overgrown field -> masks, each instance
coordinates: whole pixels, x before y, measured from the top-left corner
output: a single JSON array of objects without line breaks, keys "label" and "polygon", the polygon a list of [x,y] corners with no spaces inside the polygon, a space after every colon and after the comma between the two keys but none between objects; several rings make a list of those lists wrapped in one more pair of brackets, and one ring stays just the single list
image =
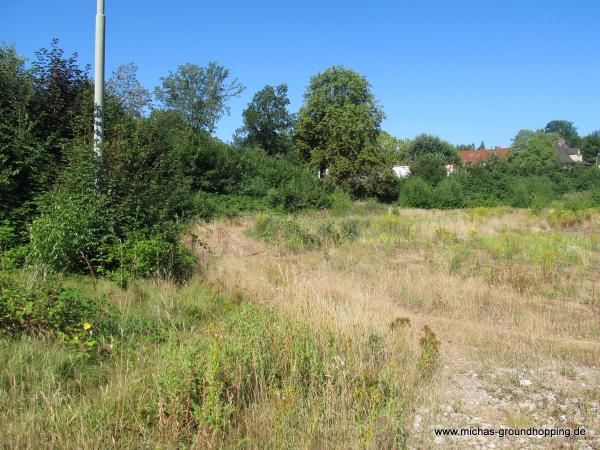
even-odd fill
[{"label": "overgrown field", "polygon": [[[414,333],[428,326],[440,341],[441,366],[431,397],[416,408],[420,416],[429,417],[432,426],[475,426],[482,423],[497,427],[524,423],[541,426],[573,426],[574,422],[593,431],[600,418],[599,404],[600,330],[600,213],[596,210],[543,210],[536,213],[526,209],[490,208],[444,211],[409,210],[366,202],[343,214],[323,212],[294,216],[260,215],[243,220],[224,221],[197,227],[198,238],[210,246],[208,278],[221,289],[269,303],[289,315],[350,334],[379,333],[386,339],[401,324]],[[417,427],[410,435],[415,446],[433,447],[433,432]],[[533,378],[538,391],[521,392],[520,378]],[[507,376],[517,384],[508,383],[512,397],[499,394]],[[469,413],[459,406],[471,394],[475,396]],[[544,412],[537,418],[523,408],[524,403]],[[476,395],[468,389],[484,379]],[[460,409],[461,421],[449,418]],[[557,441],[550,445],[566,445]]]},{"label": "overgrown field", "polygon": [[[465,448],[476,441],[436,441],[431,426],[582,426],[592,433],[581,441],[495,442],[496,446],[596,447],[600,397],[600,291],[598,283],[600,251],[600,213],[596,210],[537,212],[506,208],[441,211],[409,210],[364,201],[345,210],[294,215],[266,214],[196,224],[185,245],[199,256],[198,273],[185,283],[130,279],[125,289],[108,280],[79,277],[55,278],[40,285],[35,271],[15,271],[0,278],[0,412],[1,446],[7,448],[338,448]],[[519,385],[524,377],[533,379],[531,389]],[[532,403],[540,414],[521,407]]]},{"label": "overgrown field", "polygon": [[182,287],[166,281],[132,281],[124,291],[112,283],[70,278],[50,287],[29,286],[31,274],[22,273],[3,279],[0,285],[2,332],[0,339],[0,448],[284,448],[355,448],[359,447],[398,448],[406,441],[405,419],[422,386],[431,382],[438,356],[436,338],[424,330],[421,339],[400,326],[394,335],[384,337],[377,333],[351,334],[290,318],[266,306],[254,305],[237,296],[231,302],[196,277]]}]

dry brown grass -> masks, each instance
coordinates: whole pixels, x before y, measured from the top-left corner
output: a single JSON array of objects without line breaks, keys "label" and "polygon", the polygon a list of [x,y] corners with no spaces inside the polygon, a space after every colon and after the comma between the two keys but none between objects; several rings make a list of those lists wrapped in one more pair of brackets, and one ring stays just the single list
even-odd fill
[{"label": "dry brown grass", "polygon": [[[442,337],[446,354],[457,352],[487,363],[511,366],[545,362],[555,359],[596,366],[600,364],[600,309],[594,300],[600,291],[597,284],[597,250],[586,253],[577,264],[564,266],[558,263],[548,266],[517,258],[504,259],[479,248],[477,244],[468,242],[469,236],[495,236],[508,230],[523,234],[548,233],[550,228],[544,219],[522,210],[478,211],[439,211],[403,210],[401,219],[413,224],[408,238],[385,228],[386,215],[362,218],[362,233],[356,242],[310,251],[291,252],[283,245],[269,246],[246,237],[243,231],[252,225],[252,219],[235,222],[222,221],[208,226],[200,224],[196,230],[215,252],[207,273],[210,280],[227,291],[237,290],[257,301],[267,301],[285,310],[346,331],[376,329],[383,333],[394,318],[405,315],[418,327],[428,324]],[[460,270],[453,271],[448,268],[454,253],[470,252]],[[322,214],[300,219],[309,223],[330,219]],[[440,229],[444,234],[456,236],[456,242],[440,242]],[[392,223],[396,216],[387,216]]]},{"label": "dry brown grass", "polygon": [[[357,335],[373,330],[385,337],[392,333],[390,325],[396,318],[406,318],[402,325],[416,331],[428,324],[440,339],[442,369],[437,376],[437,387],[421,398],[424,407],[433,409],[448,395],[446,383],[451,383],[454,375],[471,371],[491,371],[497,368],[539,368],[566,365],[600,368],[600,312],[598,214],[591,214],[576,227],[565,229],[559,224],[525,210],[481,209],[453,211],[393,210],[389,213],[356,217],[361,231],[357,240],[336,246],[325,245],[315,250],[292,250],[282,242],[269,244],[248,237],[246,231],[253,226],[253,218],[220,221],[210,224],[198,224],[195,231],[214,253],[206,260],[208,279],[223,291],[275,305],[287,314]],[[314,229],[321,223],[343,220],[321,212],[295,218],[303,226]],[[432,444],[426,439],[413,444],[426,447]]]}]

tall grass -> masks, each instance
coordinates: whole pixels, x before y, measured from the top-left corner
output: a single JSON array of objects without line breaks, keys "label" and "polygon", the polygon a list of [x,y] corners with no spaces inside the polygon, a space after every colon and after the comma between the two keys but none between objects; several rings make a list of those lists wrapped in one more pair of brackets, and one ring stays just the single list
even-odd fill
[{"label": "tall grass", "polygon": [[346,335],[335,330],[314,326],[284,316],[267,307],[224,298],[197,278],[182,287],[163,281],[132,281],[125,291],[108,282],[91,283],[84,278],[65,280],[66,285],[109,299],[118,312],[118,327],[108,351],[94,358],[53,337],[21,332],[0,339],[0,448],[163,448],[188,447],[289,448],[310,447],[333,448],[400,448],[406,440],[405,417],[413,399],[412,388],[419,381],[416,362],[402,339],[375,339],[370,335]]}]

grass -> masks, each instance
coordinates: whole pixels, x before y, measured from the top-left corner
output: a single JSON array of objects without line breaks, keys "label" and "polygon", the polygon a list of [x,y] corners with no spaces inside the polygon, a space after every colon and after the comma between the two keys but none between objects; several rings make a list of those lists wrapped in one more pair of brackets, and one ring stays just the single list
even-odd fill
[{"label": "grass", "polygon": [[344,217],[320,212],[278,219],[292,221],[305,230],[317,230],[325,223],[339,228],[342,221],[354,220],[357,226],[356,238],[337,246],[289,246],[285,239],[258,239],[266,242],[251,256],[228,244],[229,237],[261,226],[253,219],[234,223],[221,221],[197,230],[217,252],[207,272],[208,278],[226,293],[234,287],[249,297],[266,301],[295,316],[346,331],[371,328],[384,331],[394,317],[405,316],[418,328],[427,325],[456,349],[479,361],[510,366],[548,362],[556,358],[561,361],[600,365],[600,331],[597,325],[597,283],[599,256],[598,211],[588,211],[582,222],[567,229],[549,219],[554,212],[546,211],[535,214],[528,210],[504,208],[478,208],[471,210],[404,210],[393,208],[366,210],[361,205],[355,213],[351,211]]},{"label": "grass", "polygon": [[[443,373],[448,365],[465,369],[472,363],[492,368],[562,367],[560,374],[570,380],[583,366],[600,367],[599,291],[597,285],[599,255],[598,211],[587,210],[575,219],[564,213],[497,208],[440,211],[405,210],[369,202],[347,207],[344,213],[320,211],[291,216],[264,214],[200,224],[192,231],[202,244],[196,247],[203,271],[181,286],[164,280],[131,280],[125,290],[108,281],[76,276],[60,280],[67,292],[85,292],[82,302],[95,312],[93,300],[110,305],[111,325],[97,345],[86,349],[57,338],[57,332],[39,332],[40,321],[27,323],[0,337],[0,448],[392,448],[432,446],[412,433],[412,416],[419,407],[433,409],[446,388]],[[96,323],[84,314],[69,315],[68,307],[62,312],[71,322],[59,330],[95,331]],[[516,426],[532,422],[525,413],[512,413],[503,419]],[[32,274],[13,272],[10,281],[28,283]],[[451,403],[454,412],[468,410],[468,404]],[[507,393],[519,379],[505,379]]]},{"label": "grass", "polygon": [[[351,335],[286,317],[267,306],[255,305],[241,299],[230,301],[197,277],[181,287],[166,281],[132,281],[126,290],[106,281],[93,281],[88,278],[70,278],[62,281],[68,289],[88,292],[93,298],[106,298],[118,311],[118,329],[111,337],[110,350],[91,356],[47,334],[22,331],[0,337],[0,446],[14,448],[169,448],[179,447],[218,448],[297,447],[343,448],[373,447],[398,448],[406,440],[404,419],[420,385],[427,383],[418,352],[411,352],[407,339],[417,346],[418,333],[405,330],[394,338],[373,340],[373,333]],[[428,368],[436,359],[431,336],[425,336],[427,360]]]}]

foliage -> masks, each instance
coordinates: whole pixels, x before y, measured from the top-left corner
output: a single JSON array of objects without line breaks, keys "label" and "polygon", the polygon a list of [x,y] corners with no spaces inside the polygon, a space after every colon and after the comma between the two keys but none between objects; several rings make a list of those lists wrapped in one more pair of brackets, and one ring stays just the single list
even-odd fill
[{"label": "foliage", "polygon": [[[118,234],[123,235],[130,230],[160,228],[163,223],[181,220],[190,216],[192,208],[190,194],[193,182],[194,158],[194,150],[199,147],[201,140],[186,123],[182,116],[174,111],[153,111],[148,119],[131,124],[122,136],[110,140],[105,149],[105,178],[106,189],[110,194],[111,206],[114,212]],[[90,153],[85,149],[81,149],[82,159]]]},{"label": "foliage", "polygon": [[138,66],[133,63],[129,63],[118,66],[113,72],[110,78],[106,81],[106,91],[116,97],[125,111],[135,117],[141,117],[146,108],[150,106],[152,100],[150,92],[140,84],[137,78],[137,74]]},{"label": "foliage", "polygon": [[597,159],[600,154],[600,129],[592,132],[588,135],[582,138],[581,143],[581,149],[584,160],[593,164],[597,164],[598,159]]},{"label": "foliage", "polygon": [[70,271],[84,273],[93,272],[99,266],[115,239],[113,228],[114,220],[111,216],[106,197],[98,196],[91,193],[77,195],[63,192],[54,192],[42,206],[40,216],[34,220],[31,226],[31,248],[34,259],[55,271]]},{"label": "foliage", "polygon": [[36,285],[31,288],[0,278],[0,335],[13,335],[26,332],[42,337],[58,339],[73,347],[85,352],[96,350],[100,341],[109,339],[111,335],[116,336],[117,313],[105,300],[96,300],[76,289],[68,289],[61,286],[52,284]]},{"label": "foliage", "polygon": [[308,249],[316,249],[329,243],[336,246],[348,241],[354,241],[359,235],[359,228],[358,223],[355,219],[349,218],[344,220],[340,223],[328,223],[313,230],[292,217],[283,217],[271,214],[256,214],[254,226],[248,230],[248,234],[262,239],[268,242],[280,243],[285,245],[293,250]]},{"label": "foliage", "polygon": [[353,205],[352,197],[345,191],[337,187],[330,196],[330,205],[329,210],[333,213],[342,215],[349,212]]},{"label": "foliage", "polygon": [[518,153],[511,153],[510,160],[511,166],[515,173],[523,175],[542,175],[556,169],[559,162],[557,154],[554,148],[554,144],[558,137],[556,134],[552,133],[541,135],[537,135],[530,140],[524,150]]},{"label": "foliage", "polygon": [[33,80],[30,74],[25,68],[24,64],[25,60],[17,55],[14,46],[0,46],[0,199],[0,216],[19,206],[32,197],[32,191],[38,187],[35,176],[41,155],[40,148],[33,136],[33,128],[34,124],[29,115],[28,107],[33,91]]},{"label": "foliage", "polygon": [[411,165],[411,175],[419,177],[425,180],[429,183],[434,186],[446,178],[445,160],[439,153],[425,153],[417,156],[413,161]]},{"label": "foliage", "polygon": [[417,176],[411,176],[402,184],[399,199],[399,204],[404,207],[427,208],[431,206],[433,191],[431,186],[428,182]]},{"label": "foliage", "polygon": [[433,194],[433,206],[443,209],[448,208],[459,208],[463,206],[463,187],[455,176],[450,176],[441,181],[434,189]]},{"label": "foliage", "polygon": [[556,134],[561,137],[565,139],[566,143],[571,147],[579,147],[581,140],[577,132],[577,129],[572,122],[565,120],[554,120],[549,122],[544,129],[544,133],[551,133]]},{"label": "foliage", "polygon": [[425,155],[438,155],[446,163],[458,162],[458,156],[454,146],[436,136],[425,134],[421,134],[413,140],[408,150],[408,157],[412,162]]},{"label": "foliage", "polygon": [[138,234],[131,236],[120,245],[113,247],[112,251],[120,263],[119,270],[137,277],[167,277],[171,276],[177,279],[185,279],[189,277],[196,264],[196,259],[194,254],[168,236],[155,235],[146,237]]},{"label": "foliage", "polygon": [[514,153],[520,153],[526,149],[532,139],[543,134],[543,131],[534,131],[526,129],[521,129],[513,139],[511,148]]},{"label": "foliage", "polygon": [[242,128],[237,133],[236,139],[241,146],[260,147],[269,155],[290,155],[292,147],[292,133],[295,117],[286,110],[290,102],[287,96],[287,84],[282,84],[277,86],[268,85],[256,93],[251,102],[242,113],[244,123]]},{"label": "foliage", "polygon": [[373,185],[364,181],[380,169],[384,160],[376,143],[384,114],[374,98],[367,80],[359,74],[349,69],[335,66],[313,76],[304,98],[304,103],[299,112],[297,125],[294,138],[297,156],[313,170],[324,176],[327,169],[327,177],[330,183],[347,189],[351,192],[370,194]]},{"label": "foliage", "polygon": [[421,351],[419,360],[417,366],[418,371],[423,375],[430,375],[439,358],[440,347],[441,343],[437,338],[435,334],[428,325],[425,325],[422,330],[423,334],[419,342]]},{"label": "foliage", "polygon": [[195,171],[195,179],[198,189],[211,193],[215,193],[260,199],[270,208],[289,212],[307,208],[319,208],[328,206],[329,202],[327,189],[317,178],[315,174],[287,159],[270,157],[262,149],[233,149],[223,144],[215,143],[201,149],[198,156]]},{"label": "foliage", "polygon": [[213,61],[206,67],[202,67],[189,63],[179,66],[175,73],[170,72],[168,76],[161,78],[162,86],[155,88],[155,96],[168,107],[182,112],[193,129],[197,131],[206,131],[212,134],[215,130],[217,121],[225,114],[229,114],[228,100],[233,97],[237,97],[243,92],[244,87],[237,79],[229,80],[230,76],[229,69]]},{"label": "foliage", "polygon": [[36,58],[32,63],[33,86],[33,94],[28,106],[30,116],[34,119],[33,133],[43,146],[42,160],[39,164],[38,171],[38,181],[41,185],[52,184],[60,171],[63,158],[63,151],[66,141],[75,137],[77,118],[83,107],[83,103],[86,99],[86,91],[90,90],[91,83],[88,76],[88,67],[83,69],[79,67],[77,52],[67,58],[64,54],[64,50],[59,47],[58,39],[53,39],[49,49],[42,49],[36,52]]}]

